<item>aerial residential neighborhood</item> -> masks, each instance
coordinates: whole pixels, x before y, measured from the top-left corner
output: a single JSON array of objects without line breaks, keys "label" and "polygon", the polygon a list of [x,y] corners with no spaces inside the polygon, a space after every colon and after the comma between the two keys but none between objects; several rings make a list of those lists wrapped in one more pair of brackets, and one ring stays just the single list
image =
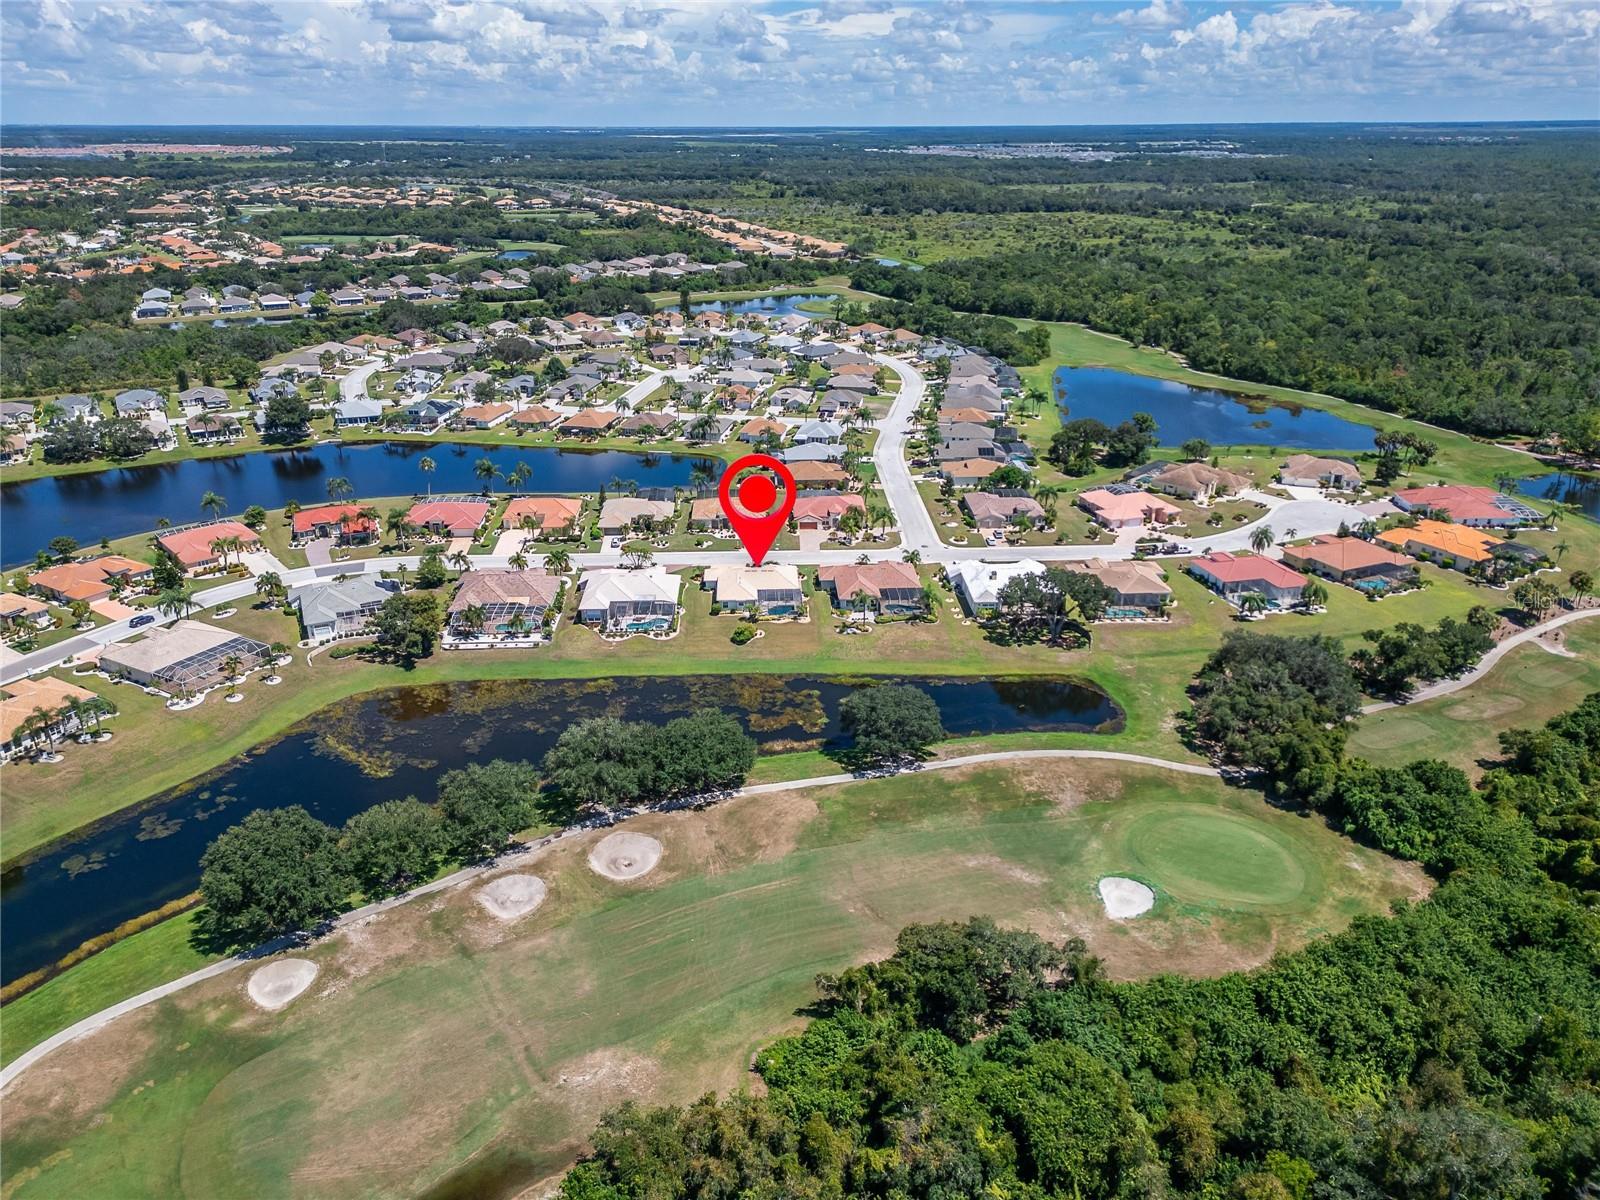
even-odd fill
[{"label": "aerial residential neighborhood", "polygon": [[1595,12],[1526,0],[994,3],[527,3],[216,5],[0,4],[0,1193],[0,1200],[883,1198],[1073,1200],[1583,1200],[1600,1187],[1595,1046],[1600,1044],[1600,396]]}]

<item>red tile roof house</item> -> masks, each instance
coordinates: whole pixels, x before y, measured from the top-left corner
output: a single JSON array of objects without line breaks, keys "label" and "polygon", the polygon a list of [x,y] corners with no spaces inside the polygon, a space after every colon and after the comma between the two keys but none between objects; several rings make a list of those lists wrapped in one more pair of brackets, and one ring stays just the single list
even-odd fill
[{"label": "red tile roof house", "polygon": [[293,515],[291,526],[291,542],[296,545],[308,540],[331,537],[341,544],[368,544],[378,532],[378,523],[371,518],[361,516],[361,506],[353,504],[328,504],[300,510]]},{"label": "red tile roof house", "polygon": [[1275,607],[1285,607],[1298,603],[1308,579],[1275,560],[1256,555],[1238,555],[1223,551],[1215,551],[1192,560],[1188,569],[1193,576],[1232,603],[1237,603],[1240,597],[1248,593],[1260,593]]},{"label": "red tile roof house", "polygon": [[1395,490],[1392,497],[1395,505],[1404,511],[1437,511],[1446,513],[1454,523],[1473,527],[1516,526],[1539,518],[1537,511],[1515,499],[1485,487],[1465,485],[1437,485]]},{"label": "red tile roof house", "polygon": [[483,501],[427,501],[414,504],[407,514],[407,521],[412,525],[436,534],[452,537],[474,537],[486,520],[491,505]]},{"label": "red tile roof house", "polygon": [[881,562],[865,564],[818,567],[817,581],[829,592],[833,605],[840,608],[852,608],[863,602],[882,615],[909,615],[921,612],[925,605],[922,581],[913,565],[901,562]]},{"label": "red tile roof house", "polygon": [[1082,492],[1077,498],[1078,505],[1090,513],[1100,524],[1113,529],[1165,524],[1181,516],[1181,508],[1145,491],[1117,493],[1101,487]]},{"label": "red tile roof house", "polygon": [[171,553],[188,572],[204,571],[220,565],[222,560],[220,552],[212,549],[213,542],[222,539],[238,538],[244,551],[260,550],[262,540],[255,531],[236,521],[224,520],[165,534],[158,538],[158,544]]},{"label": "red tile roof house", "polygon": [[843,495],[811,496],[797,496],[792,515],[798,529],[807,530],[837,529],[844,514],[851,509],[857,509],[865,519],[866,511],[863,497],[853,494]]}]

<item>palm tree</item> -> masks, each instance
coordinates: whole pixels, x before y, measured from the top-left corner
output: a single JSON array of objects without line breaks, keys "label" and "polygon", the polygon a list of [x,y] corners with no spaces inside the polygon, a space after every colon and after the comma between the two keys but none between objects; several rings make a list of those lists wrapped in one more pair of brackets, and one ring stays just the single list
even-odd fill
[{"label": "palm tree", "polygon": [[704,441],[715,431],[717,423],[715,418],[710,412],[700,414],[690,425],[687,430],[689,438],[694,441]]},{"label": "palm tree", "polygon": [[337,476],[329,479],[326,484],[326,490],[330,501],[337,503],[348,498],[353,495],[354,489],[348,478],[341,476]]},{"label": "palm tree", "polygon": [[468,626],[477,632],[482,633],[487,620],[487,612],[484,606],[480,604],[473,604],[464,608],[460,615],[462,624]]},{"label": "palm tree", "polygon": [[230,654],[222,661],[222,668],[229,685],[229,695],[237,694],[237,684],[243,664],[242,659],[236,654]]},{"label": "palm tree", "polygon": [[501,477],[501,470],[490,458],[485,457],[478,460],[475,464],[473,470],[476,477],[484,482],[485,492],[492,493],[494,479]]},{"label": "palm tree", "polygon": [[513,490],[518,490],[532,475],[531,468],[524,462],[518,462],[507,477],[508,486]]},{"label": "palm tree", "polygon": [[410,539],[414,531],[414,527],[408,519],[408,510],[399,508],[392,508],[384,519],[385,527],[390,536],[402,547],[409,545]]},{"label": "palm tree", "polygon": [[81,625],[88,620],[91,609],[87,602],[80,599],[72,601],[69,605],[68,609],[75,625]]},{"label": "palm tree", "polygon": [[1275,543],[1276,539],[1274,532],[1270,526],[1262,525],[1253,530],[1250,536],[1249,543],[1257,553],[1263,553]]},{"label": "palm tree", "polygon": [[566,549],[558,547],[549,551],[544,558],[544,567],[547,572],[558,574],[567,574],[571,568],[571,555]]},{"label": "palm tree", "polygon": [[520,610],[507,621],[507,632],[514,636],[520,636],[531,630],[531,624],[526,616]]},{"label": "palm tree", "polygon": [[1369,540],[1374,537],[1378,531],[1378,527],[1377,522],[1369,518],[1360,522],[1357,526],[1355,532],[1358,537]]},{"label": "palm tree", "polygon": [[427,484],[427,493],[431,499],[431,475],[436,469],[436,462],[431,456],[424,456],[419,459],[418,465],[419,469],[424,473]]},{"label": "palm tree", "polygon": [[902,561],[909,564],[914,565],[920,564],[922,557],[920,551],[913,548],[905,550],[902,555]]},{"label": "palm tree", "polygon": [[284,584],[280,575],[274,571],[266,571],[255,577],[254,590],[257,595],[268,602],[275,600],[284,591]]},{"label": "palm tree", "polygon": [[1293,526],[1286,528],[1282,540],[1286,544],[1292,541],[1297,536],[1298,532],[1297,528]]},{"label": "palm tree", "polygon": [[224,569],[229,566],[228,556],[232,548],[229,537],[219,537],[210,542],[210,550],[218,556]]},{"label": "palm tree", "polygon": [[1267,598],[1262,593],[1253,591],[1242,594],[1239,598],[1238,605],[1241,614],[1248,616],[1256,615],[1265,611],[1269,605]]},{"label": "palm tree", "polygon": [[171,617],[184,617],[196,609],[198,605],[191,590],[185,586],[180,586],[162,591],[158,596],[156,607],[162,614]]},{"label": "palm tree", "polygon": [[1558,541],[1552,545],[1552,552],[1558,562],[1570,548],[1569,544],[1564,541]]},{"label": "palm tree", "polygon": [[1307,582],[1301,593],[1301,604],[1308,611],[1312,609],[1324,606],[1328,598],[1328,588],[1318,580],[1313,579]]},{"label": "palm tree", "polygon": [[529,561],[526,555],[520,549],[508,558],[508,566],[513,569],[519,571],[526,570],[529,565]]},{"label": "palm tree", "polygon": [[468,568],[470,564],[470,558],[466,551],[458,549],[448,555],[448,562],[459,571],[465,572]]},{"label": "palm tree", "polygon": [[1571,573],[1568,578],[1568,585],[1573,595],[1575,604],[1580,604],[1594,591],[1594,577],[1589,571],[1578,570]]},{"label": "palm tree", "polygon": [[208,490],[203,493],[199,506],[204,511],[208,511],[215,520],[226,507],[226,499],[212,490]]}]

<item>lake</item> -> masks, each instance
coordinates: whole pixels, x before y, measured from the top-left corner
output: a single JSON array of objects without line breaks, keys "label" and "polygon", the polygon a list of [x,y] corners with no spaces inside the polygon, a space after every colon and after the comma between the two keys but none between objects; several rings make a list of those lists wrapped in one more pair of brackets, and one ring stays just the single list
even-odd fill
[{"label": "lake", "polygon": [[[615,479],[665,487],[689,484],[695,461],[716,461],[694,456],[443,442],[328,443],[302,450],[263,451],[0,484],[0,522],[7,565],[27,561],[53,537],[66,533],[85,545],[155,529],[159,517],[178,524],[203,518],[198,501],[208,489],[222,495],[234,514],[253,504],[276,509],[289,501],[326,502],[326,481],[339,475],[350,479],[356,498],[411,495],[425,491],[456,493],[481,491],[473,466],[487,456],[508,476],[517,463],[526,463],[533,472],[523,490],[533,492],[595,492]],[[425,455],[437,466],[430,479],[416,465]]]},{"label": "lake", "polygon": [[1574,505],[1588,517],[1600,521],[1600,476],[1563,472],[1525,477],[1517,480],[1518,490],[1524,495]]},{"label": "lake", "polygon": [[[798,308],[801,304],[818,301],[831,303],[836,297],[828,293],[769,296],[733,301],[719,301],[691,302],[692,312],[712,310],[735,316],[754,313],[769,317],[796,315],[813,318],[819,314],[805,312]],[[664,309],[677,309],[677,304],[660,306]]]},{"label": "lake", "polygon": [[[571,722],[594,715],[663,721],[709,706],[736,715],[767,752],[848,745],[836,719],[840,700],[865,680],[747,675],[617,678],[592,681],[491,681],[396,688],[336,704],[206,777],[123,813],[0,876],[0,983],[47,966],[83,942],[196,889],[199,859],[209,843],[251,811],[299,804],[334,826],[376,803],[412,795],[432,801],[437,776],[445,770],[498,757],[537,761]],[[1005,679],[906,679],[933,697],[950,734],[973,735],[1025,730],[1110,731],[1121,727],[1121,710],[1098,688],[1059,676]]]},{"label": "lake", "polygon": [[1094,418],[1113,426],[1142,411],[1156,419],[1161,446],[1177,446],[1190,438],[1202,438],[1220,449],[1233,445],[1260,445],[1308,450],[1371,450],[1376,430],[1315,408],[1296,407],[1105,368],[1060,368],[1052,376],[1057,399],[1065,419]]}]

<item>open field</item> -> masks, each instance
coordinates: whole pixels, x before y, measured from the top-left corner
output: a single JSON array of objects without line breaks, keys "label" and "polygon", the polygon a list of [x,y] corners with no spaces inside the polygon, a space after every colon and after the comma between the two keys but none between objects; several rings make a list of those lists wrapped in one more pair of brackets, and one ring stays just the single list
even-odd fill
[{"label": "open field", "polygon": [[1540,645],[1525,644],[1510,651],[1488,674],[1461,692],[1364,716],[1350,741],[1349,752],[1379,764],[1400,764],[1420,757],[1441,758],[1476,776],[1481,762],[1499,756],[1499,732],[1514,727],[1534,727],[1576,707],[1586,695],[1600,690],[1600,619],[1563,627],[1553,643],[1571,654],[1571,658]]},{"label": "open field", "polygon": [[[532,915],[506,925],[483,913],[470,886],[413,903],[299,953],[321,967],[311,990],[277,1014],[261,1013],[245,996],[246,970],[209,981],[52,1054],[9,1089],[6,1134],[9,1196],[357,1196],[419,1193],[468,1161],[511,1163],[507,1179],[531,1182],[560,1170],[576,1153],[601,1110],[624,1099],[679,1100],[739,1083],[753,1048],[789,1027],[813,993],[812,975],[886,952],[903,923],[987,913],[1058,938],[1081,933],[1119,978],[1177,969],[1207,975],[1251,964],[1426,888],[1419,873],[1212,780],[1117,764],[1080,763],[906,777],[773,797],[629,823],[664,843],[661,866],[629,885],[603,881],[584,862],[596,832],[516,864],[547,882],[549,899]],[[1103,917],[1094,886],[1104,874],[1129,874],[1156,889],[1150,916],[1116,925]]]}]

